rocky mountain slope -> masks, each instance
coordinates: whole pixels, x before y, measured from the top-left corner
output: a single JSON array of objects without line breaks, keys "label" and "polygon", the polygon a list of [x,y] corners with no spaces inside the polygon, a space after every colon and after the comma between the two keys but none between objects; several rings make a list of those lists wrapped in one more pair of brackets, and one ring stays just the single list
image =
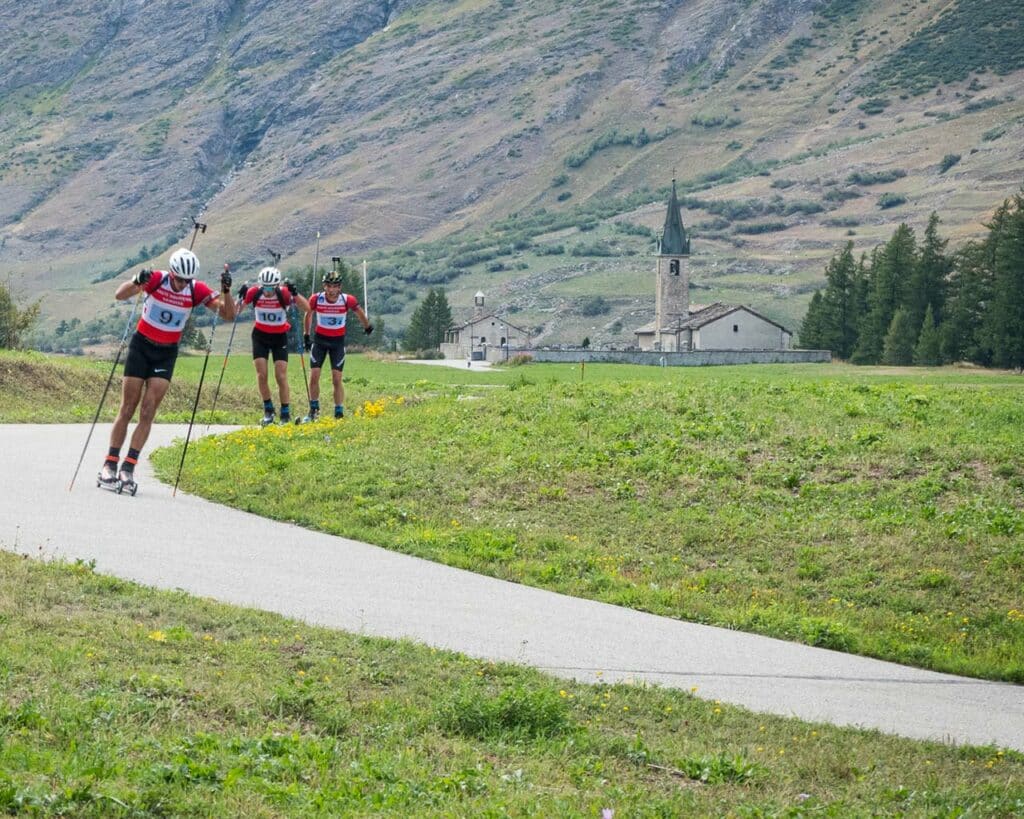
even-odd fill
[{"label": "rocky mountain slope", "polygon": [[[57,289],[69,296],[45,302],[49,318],[92,315],[109,309],[112,275],[163,253],[185,235],[194,214],[211,226],[196,246],[209,269],[228,259],[244,270],[263,263],[268,245],[285,253],[285,265],[311,264],[317,230],[324,256],[369,257],[374,280],[370,305],[398,328],[429,285],[444,284],[458,314],[479,288],[543,340],[621,342],[653,310],[652,235],[663,219],[665,187],[675,175],[686,198],[684,219],[694,234],[694,301],[741,300],[794,327],[830,255],[848,238],[867,251],[904,219],[917,228],[937,209],[953,242],[977,234],[991,208],[1020,187],[1024,165],[1024,51],[1020,4],[1012,0],[590,0],[570,4],[547,0],[315,0],[300,7],[263,0],[213,0],[201,6],[170,0],[148,4],[86,0],[31,6],[0,0],[0,66],[0,270],[20,293]],[[608,312],[582,316],[580,304],[600,294]]]}]

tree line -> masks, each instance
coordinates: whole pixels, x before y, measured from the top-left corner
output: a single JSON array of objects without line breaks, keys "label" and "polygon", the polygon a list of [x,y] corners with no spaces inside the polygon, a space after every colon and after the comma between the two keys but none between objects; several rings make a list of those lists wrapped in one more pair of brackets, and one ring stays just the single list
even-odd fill
[{"label": "tree line", "polygon": [[800,331],[801,347],[831,350],[835,356],[853,363],[932,366],[960,361],[1005,368],[1024,369],[1024,194],[1005,200],[986,225],[987,235],[950,253],[939,231],[940,218],[933,212],[920,243],[909,225],[901,224],[886,243],[855,260],[852,241],[828,262],[825,288],[814,293]]}]

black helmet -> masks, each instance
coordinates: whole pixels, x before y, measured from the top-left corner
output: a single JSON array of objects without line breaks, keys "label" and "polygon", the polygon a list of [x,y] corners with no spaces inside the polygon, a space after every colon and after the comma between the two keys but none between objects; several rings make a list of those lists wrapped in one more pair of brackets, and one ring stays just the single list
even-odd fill
[{"label": "black helmet", "polygon": [[341,274],[337,271],[330,271],[325,274],[323,281],[324,285],[342,285],[342,279]]}]

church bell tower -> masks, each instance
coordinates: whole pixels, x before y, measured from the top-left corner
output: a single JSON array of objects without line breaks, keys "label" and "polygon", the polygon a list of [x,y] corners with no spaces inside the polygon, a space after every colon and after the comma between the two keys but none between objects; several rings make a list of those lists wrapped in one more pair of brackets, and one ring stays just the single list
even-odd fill
[{"label": "church bell tower", "polygon": [[668,205],[657,261],[656,284],[655,349],[661,349],[661,332],[663,328],[675,327],[689,316],[689,267],[690,243],[683,225],[676,190],[676,182],[673,178],[671,195]]}]

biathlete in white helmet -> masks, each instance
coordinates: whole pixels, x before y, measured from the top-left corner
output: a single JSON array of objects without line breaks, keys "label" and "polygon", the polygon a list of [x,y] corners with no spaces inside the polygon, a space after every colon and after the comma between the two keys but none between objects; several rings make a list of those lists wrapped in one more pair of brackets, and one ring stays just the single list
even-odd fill
[{"label": "biathlete in white helmet", "polygon": [[[200,268],[199,261],[193,252],[180,247],[169,257],[169,271],[143,269],[117,288],[114,298],[124,301],[142,292],[146,294],[137,328],[130,341],[124,368],[121,403],[110,436],[108,454],[99,475],[99,481],[109,487],[115,485],[134,486],[134,467],[148,438],[156,412],[169,387],[185,325],[193,309],[202,306],[218,313],[223,320],[230,321],[235,317],[235,305],[230,296],[231,276],[226,267],[221,277],[219,294],[197,278]],[[139,418],[131,438],[129,451],[118,469],[120,452],[127,435],[128,426],[138,407]]]},{"label": "biathlete in white helmet", "polygon": [[288,332],[291,326],[287,318],[287,311],[294,302],[305,312],[309,310],[308,302],[291,282],[283,281],[280,271],[274,267],[266,267],[259,271],[257,285],[243,286],[238,291],[238,311],[242,310],[246,304],[253,304],[255,319],[252,335],[252,354],[257,376],[257,383],[264,410],[261,425],[265,426],[275,421],[275,410],[268,378],[268,359],[272,357],[274,364],[274,372],[279,394],[281,423],[290,423],[290,391],[287,377],[288,359]]},{"label": "biathlete in white helmet", "polygon": [[325,361],[329,358],[333,383],[334,415],[336,419],[344,416],[344,395],[343,376],[347,319],[349,312],[354,313],[361,323],[366,334],[372,333],[373,327],[355,296],[341,292],[342,280],[340,274],[335,271],[326,274],[323,281],[324,290],[309,297],[309,309],[304,318],[304,339],[305,349],[310,352],[310,410],[307,420],[314,421],[319,417],[319,385],[321,369]]}]

